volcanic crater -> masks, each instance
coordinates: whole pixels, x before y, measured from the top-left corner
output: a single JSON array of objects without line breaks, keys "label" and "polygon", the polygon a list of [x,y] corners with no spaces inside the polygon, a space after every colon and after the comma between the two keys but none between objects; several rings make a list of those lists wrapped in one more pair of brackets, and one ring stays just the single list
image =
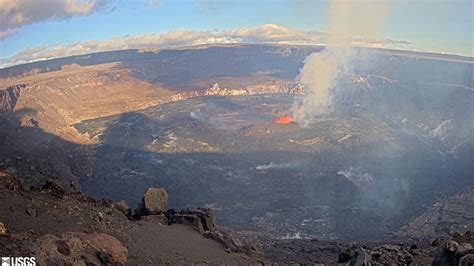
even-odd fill
[{"label": "volcanic crater", "polygon": [[[250,231],[280,239],[297,238],[342,239],[374,239],[413,236],[432,237],[473,228],[472,210],[473,164],[474,92],[472,78],[473,64],[471,58],[389,50],[358,49],[359,58],[350,72],[342,75],[333,90],[336,95],[330,112],[315,117],[309,124],[292,121],[292,109],[305,94],[295,78],[307,55],[320,51],[322,47],[254,45],[227,45],[147,52],[132,50],[94,54],[87,57],[63,58],[0,70],[2,80],[1,101],[2,113],[1,170],[13,172],[28,183],[52,177],[67,185],[79,181],[83,192],[100,198],[105,197],[137,204],[147,187],[164,187],[170,195],[170,208],[183,208],[200,206],[210,208],[217,213],[219,224],[230,229]],[[421,230],[420,219],[441,221],[428,226],[434,230]],[[447,204],[461,195],[466,199],[453,205]],[[457,213],[445,221],[444,214],[451,211]],[[436,208],[441,201],[451,208]]]}]

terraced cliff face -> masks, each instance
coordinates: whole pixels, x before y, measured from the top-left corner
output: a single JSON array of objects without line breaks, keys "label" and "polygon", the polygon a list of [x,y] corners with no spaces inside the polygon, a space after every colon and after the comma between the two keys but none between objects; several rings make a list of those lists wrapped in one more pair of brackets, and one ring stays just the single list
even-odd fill
[{"label": "terraced cliff face", "polygon": [[14,110],[20,94],[20,90],[24,89],[27,86],[24,84],[17,84],[19,85],[15,85],[9,86],[3,90],[0,90],[0,103],[1,111],[4,112],[11,112]]},{"label": "terraced cliff face", "polygon": [[91,67],[68,66],[59,71],[6,80],[6,89],[2,90],[3,94],[2,108],[6,111],[14,112],[24,122],[33,120],[37,122],[38,126],[48,132],[59,136],[65,139],[81,143],[89,143],[87,136],[82,136],[69,126],[85,119],[91,119],[138,109],[163,102],[162,98],[172,94],[164,89],[133,78],[126,70],[118,69],[113,63]]},{"label": "terraced cliff face", "polygon": [[[456,195],[463,187],[472,187],[473,163],[474,92],[472,79],[473,63],[471,58],[405,52],[362,50],[356,64],[333,89],[335,95],[334,112],[317,118],[313,127],[305,128],[298,124],[281,125],[273,122],[276,117],[290,114],[298,98],[304,96],[304,89],[295,79],[306,55],[322,49],[318,47],[289,47],[258,45],[233,45],[152,51],[120,51],[58,59],[0,70],[0,95],[3,124],[0,128],[2,150],[0,154],[0,168],[24,169],[23,165],[39,162],[41,170],[60,166],[56,176],[66,175],[70,181],[82,180],[82,189],[98,197],[137,200],[147,186],[163,186],[174,195],[183,195],[170,201],[175,207],[185,207],[199,205],[214,208],[225,226],[244,229],[264,229],[278,237],[305,236],[331,238],[377,237],[398,230],[409,221],[419,216],[444,195]],[[73,163],[84,162],[84,169]],[[27,178],[34,169],[20,176]],[[419,225],[415,220],[409,230]]]}]

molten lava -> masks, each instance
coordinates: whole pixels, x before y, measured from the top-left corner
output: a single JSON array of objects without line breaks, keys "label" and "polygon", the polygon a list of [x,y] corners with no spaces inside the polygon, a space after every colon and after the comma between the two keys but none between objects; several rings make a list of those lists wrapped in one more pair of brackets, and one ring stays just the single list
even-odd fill
[{"label": "molten lava", "polygon": [[290,116],[280,116],[282,117],[278,117],[275,121],[276,123],[281,124],[289,124],[293,123],[293,118]]}]

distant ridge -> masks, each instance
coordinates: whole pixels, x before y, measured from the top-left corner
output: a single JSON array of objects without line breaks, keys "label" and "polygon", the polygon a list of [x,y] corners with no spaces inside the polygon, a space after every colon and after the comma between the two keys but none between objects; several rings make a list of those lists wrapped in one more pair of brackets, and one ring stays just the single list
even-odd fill
[{"label": "distant ridge", "polygon": [[[0,68],[0,78],[5,78],[22,75],[30,73],[41,73],[60,70],[64,65],[77,64],[81,66],[85,66],[115,62],[127,62],[151,60],[160,56],[159,53],[172,53],[176,51],[203,49],[220,49],[240,47],[260,47],[291,48],[307,50],[310,52],[319,50],[324,47],[320,45],[274,44],[256,44],[234,43],[232,44],[207,44],[191,46],[186,46],[162,48],[145,48],[108,51],[70,56],[44,60],[21,64],[3,68]],[[382,48],[374,48],[356,47],[357,49],[366,50],[377,50],[397,56],[414,57],[418,59],[426,59],[459,62],[470,63],[474,63],[474,58],[465,56],[427,52],[422,52],[406,50],[401,50]]]}]

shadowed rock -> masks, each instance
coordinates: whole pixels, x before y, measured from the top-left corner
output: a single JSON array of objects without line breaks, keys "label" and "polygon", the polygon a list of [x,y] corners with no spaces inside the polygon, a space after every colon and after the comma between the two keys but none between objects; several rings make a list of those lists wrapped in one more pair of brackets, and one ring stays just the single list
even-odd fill
[{"label": "shadowed rock", "polygon": [[128,204],[125,200],[124,200],[117,202],[115,205],[116,209],[117,209],[123,213],[127,216],[130,216],[132,213],[132,211]]}]

